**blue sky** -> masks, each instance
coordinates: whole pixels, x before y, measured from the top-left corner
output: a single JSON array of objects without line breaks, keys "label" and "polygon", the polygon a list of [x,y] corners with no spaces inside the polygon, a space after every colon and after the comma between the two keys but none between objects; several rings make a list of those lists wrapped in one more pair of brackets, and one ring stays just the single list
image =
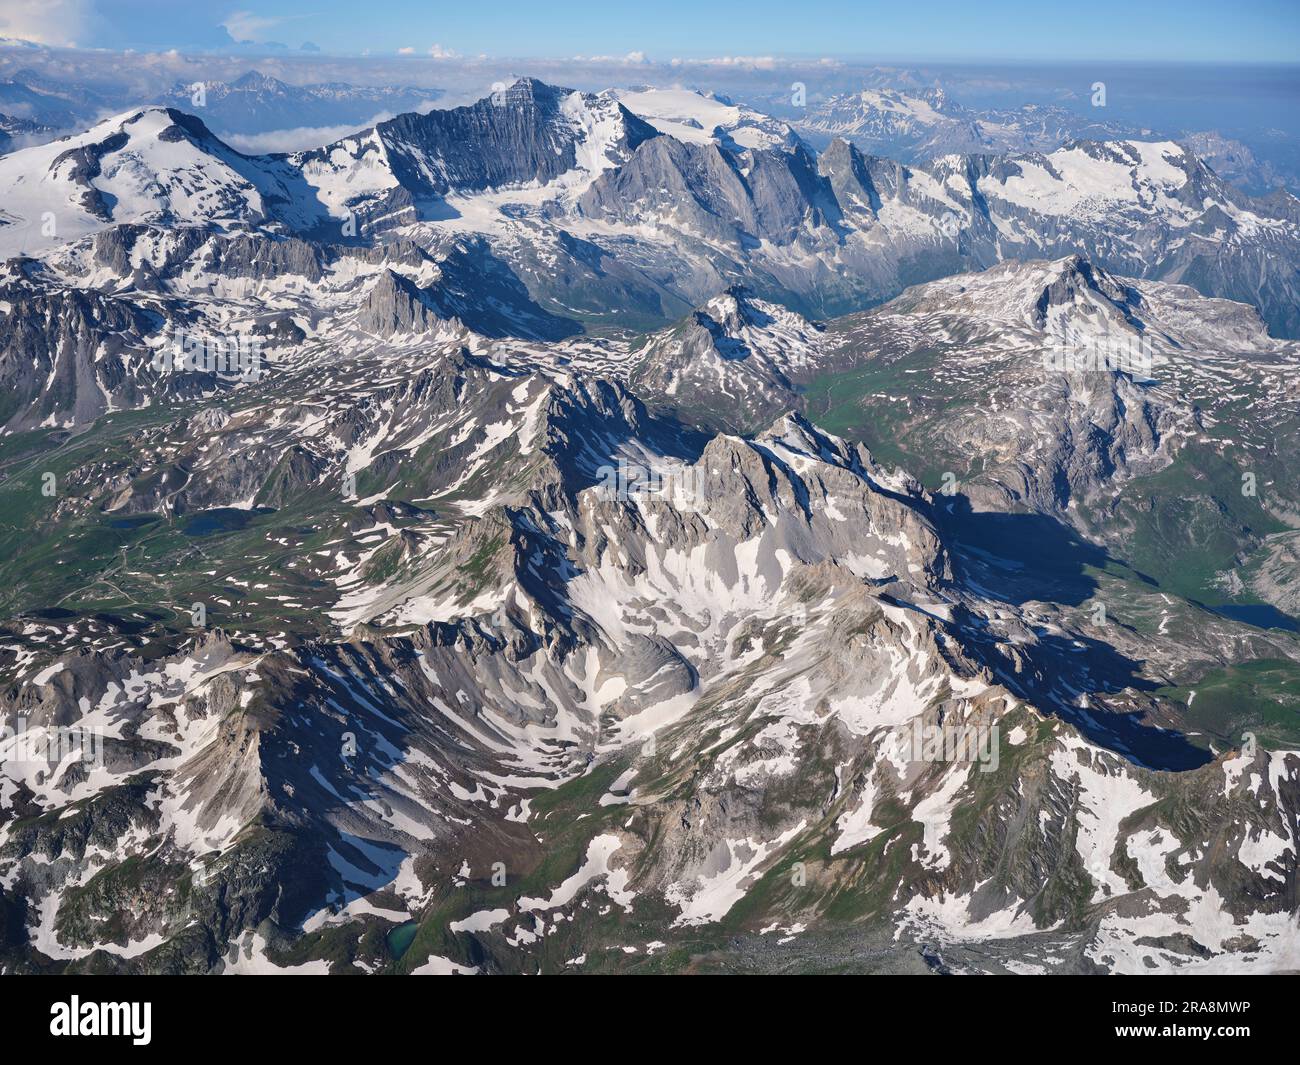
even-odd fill
[{"label": "blue sky", "polygon": [[1143,59],[1246,62],[1300,61],[1300,4],[1295,0],[1192,0],[1180,3],[1163,0],[985,0],[930,0],[916,4],[862,0],[749,0],[745,3],[678,0],[629,3],[624,0],[433,2],[426,0],[247,0],[189,5],[172,0],[0,0],[0,33],[59,45],[160,50],[222,48],[233,39],[284,43],[295,49],[308,40],[328,52],[424,55],[443,53],[516,57],[620,56],[643,52],[648,59],[785,56],[881,59]]}]

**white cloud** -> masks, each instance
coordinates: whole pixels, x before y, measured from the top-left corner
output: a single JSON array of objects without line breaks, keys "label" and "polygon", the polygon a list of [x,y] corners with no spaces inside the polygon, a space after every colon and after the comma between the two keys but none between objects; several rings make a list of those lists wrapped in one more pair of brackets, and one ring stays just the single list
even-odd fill
[{"label": "white cloud", "polygon": [[440,44],[435,43],[429,48],[428,53],[431,57],[439,59],[449,59],[458,58],[458,53],[450,49],[445,48]]},{"label": "white cloud", "polygon": [[262,16],[246,11],[237,11],[220,23],[236,41],[250,41],[262,43],[267,39],[268,32],[288,22],[308,17],[304,15],[286,16]]},{"label": "white cloud", "polygon": [[244,154],[264,154],[278,152],[291,152],[319,147],[337,141],[365,127],[349,125],[318,127],[299,127],[246,135],[229,133],[223,135],[221,139]]},{"label": "white cloud", "polygon": [[[394,112],[383,111],[376,114],[363,124],[316,127],[300,127],[276,130],[253,134],[222,133],[221,139],[244,154],[260,154],[306,150],[329,144],[394,117]],[[413,110],[424,115],[439,105],[432,100],[423,100]]]},{"label": "white cloud", "polygon": [[414,47],[403,47],[398,49],[398,55],[409,55],[414,54]]},{"label": "white cloud", "polygon": [[86,40],[97,17],[92,0],[6,0],[0,7],[0,36],[16,38],[56,47],[75,47],[78,40]]},{"label": "white cloud", "polygon": [[673,67],[694,65],[768,70],[775,69],[779,61],[775,57],[723,56],[710,58],[694,59],[673,58],[670,62]]},{"label": "white cloud", "polygon": [[622,56],[602,55],[584,56],[580,55],[572,58],[576,62],[584,62],[606,64],[639,65],[648,65],[649,61],[643,51],[633,51]]}]

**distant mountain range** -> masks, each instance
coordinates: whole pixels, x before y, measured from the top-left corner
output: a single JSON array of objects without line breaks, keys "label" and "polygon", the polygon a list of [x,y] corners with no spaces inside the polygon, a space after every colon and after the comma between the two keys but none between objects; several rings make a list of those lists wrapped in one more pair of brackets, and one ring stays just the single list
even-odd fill
[{"label": "distant mountain range", "polygon": [[957,103],[941,88],[911,92],[870,88],[856,94],[837,95],[808,108],[807,116],[794,125],[812,143],[822,147],[836,136],[848,140],[865,152],[910,161],[921,161],[950,154],[1051,151],[1073,140],[1105,140],[1135,137],[1151,139],[1154,131],[1105,120],[1102,110],[1089,119],[1061,106],[1030,104],[1008,110],[974,110]]},{"label": "distant mountain range", "polygon": [[[158,94],[157,103],[201,115],[208,127],[220,134],[246,136],[276,131],[365,125],[381,115],[427,108],[442,95],[441,89],[406,86],[362,86],[338,82],[294,85],[252,69],[230,82],[215,79],[178,82]],[[21,68],[0,81],[0,112],[11,116],[11,121],[31,122],[47,140],[56,130],[62,133],[92,125],[106,114],[121,111],[137,101],[125,93],[101,86],[92,87],[76,81],[60,83],[34,70]],[[0,142],[0,153],[13,147]]]},{"label": "distant mountain range", "polygon": [[[292,85],[253,69],[232,82],[177,83],[160,102],[202,116],[207,126],[218,133],[252,134],[278,130],[365,124],[382,112],[396,113],[429,107],[441,94],[440,90],[405,86],[362,86],[340,83]],[[195,92],[202,83],[202,107],[195,107]]]},{"label": "distant mountain range", "polygon": [[97,92],[76,84],[58,84],[36,71],[20,68],[11,75],[0,80],[0,111],[18,120],[27,121],[55,130],[65,131],[90,124],[112,106],[111,102]]},{"label": "distant mountain range", "polygon": [[836,138],[845,139],[865,153],[897,159],[906,163],[920,163],[953,154],[1051,152],[1073,141],[1134,139],[1149,140],[1175,139],[1190,148],[1222,178],[1245,191],[1262,196],[1285,184],[1297,188],[1297,175],[1259,159],[1245,144],[1211,131],[1185,131],[1171,137],[1149,128],[1109,119],[1104,108],[1090,108],[1088,114],[1057,105],[1030,103],[1011,109],[966,107],[951,98],[941,87],[927,90],[866,89],[858,93],[836,95],[808,107],[805,115],[792,123],[799,134],[815,147],[824,147]]},{"label": "distant mountain range", "polygon": [[55,133],[54,129],[31,120],[0,114],[0,154],[26,143],[46,139]]},{"label": "distant mountain range", "polygon": [[[92,231],[117,222],[223,223],[295,236],[343,236],[415,224],[439,241],[475,233],[545,309],[562,317],[636,325],[674,318],[734,281],[810,315],[840,314],[892,296],[909,284],[1014,258],[1054,257],[1079,252],[1119,274],[1189,283],[1205,294],[1251,302],[1280,336],[1300,331],[1300,201],[1282,190],[1258,199],[1233,189],[1184,146],[1166,141],[1072,142],[1050,153],[951,155],[911,167],[866,154],[838,139],[819,155],[774,122],[732,113],[720,125],[718,102],[696,96],[699,118],[686,113],[680,93],[661,103],[652,92],[636,96],[642,119],[609,94],[589,95],[522,81],[469,107],[399,116],[329,146],[284,157],[243,156],[221,143],[200,120],[172,109],[149,109],[113,118],[86,133],[0,162],[0,247],[11,253],[40,250],[40,214],[47,208],[62,214],[65,235]],[[669,111],[691,135],[679,140],[655,127]],[[105,166],[114,157],[131,158],[130,167]]]}]

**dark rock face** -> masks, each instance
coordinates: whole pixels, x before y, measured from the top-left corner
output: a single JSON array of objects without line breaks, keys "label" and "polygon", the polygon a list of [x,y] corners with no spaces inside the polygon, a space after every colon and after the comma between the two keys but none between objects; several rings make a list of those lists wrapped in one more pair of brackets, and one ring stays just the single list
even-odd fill
[{"label": "dark rock face", "polygon": [[579,201],[579,208],[590,217],[615,219],[632,225],[647,210],[679,211],[690,231],[739,245],[746,237],[766,239],[783,246],[792,243],[805,226],[815,229],[826,226],[841,213],[829,183],[818,173],[815,160],[801,146],[790,152],[775,149],[750,153],[746,169],[737,157],[714,144],[686,144],[663,136],[641,146],[625,165],[600,177]]},{"label": "dark rock face", "polygon": [[[642,143],[659,135],[655,130],[610,99],[581,94],[526,78],[472,105],[445,110],[401,114],[352,139],[292,157],[297,168],[330,170],[352,164],[387,169],[397,186],[379,193],[368,192],[356,199],[369,232],[377,232],[409,219],[422,208],[438,213],[432,203],[453,192],[470,193],[534,182],[545,184],[574,169],[578,162],[576,149],[589,135],[601,135],[613,162],[621,162]],[[589,121],[602,128],[586,128]]]},{"label": "dark rock face", "polygon": [[[862,220],[859,224],[869,224],[876,219],[882,200],[871,172],[871,163],[880,164],[879,160],[868,160],[852,143],[837,138],[819,158],[819,170],[830,181],[831,191],[842,213]],[[885,182],[885,189],[890,190],[897,187],[897,182]]]},{"label": "dark rock face", "polygon": [[416,333],[428,331],[438,320],[437,312],[425,295],[412,281],[385,268],[380,274],[359,312],[357,325],[365,331],[385,336],[401,333]]},{"label": "dark rock face", "polygon": [[[522,79],[500,93],[468,106],[421,115],[403,114],[376,127],[400,184],[417,196],[443,196],[451,190],[473,191],[532,181],[547,182],[574,168],[577,131],[564,113],[563,102],[573,91],[549,86],[533,79]],[[609,107],[611,120],[623,126],[617,145],[629,153],[658,133],[615,103]]]},{"label": "dark rock face", "polygon": [[190,257],[203,247],[210,235],[198,227],[180,227],[167,231],[164,237],[155,227],[138,224],[120,224],[95,233],[93,247],[93,260],[96,265],[104,267],[121,277],[128,277],[132,270],[132,253],[136,251],[142,240],[156,240],[160,238],[165,254],[156,269],[163,276],[183,267]]},{"label": "dark rock face", "polygon": [[87,212],[104,221],[111,221],[112,215],[100,191],[91,184],[92,180],[100,175],[103,156],[119,150],[128,143],[129,138],[125,133],[119,132],[108,137],[100,143],[71,149],[56,158],[51,168],[52,172],[65,176],[68,180],[82,188],[81,204]]},{"label": "dark rock face", "polygon": [[51,418],[54,423],[92,420],[106,409],[106,396],[116,395],[124,407],[138,405],[144,397],[129,366],[132,360],[147,361],[142,338],[152,331],[153,322],[130,304],[94,293],[70,290],[52,293],[18,293],[8,314],[0,318],[0,387],[6,395],[6,422],[12,427],[33,427]]},{"label": "dark rock face", "polygon": [[241,234],[228,241],[213,242],[206,268],[223,277],[265,280],[288,274],[299,276],[310,282],[321,280],[324,252],[319,245],[295,238],[274,239],[260,234]]}]

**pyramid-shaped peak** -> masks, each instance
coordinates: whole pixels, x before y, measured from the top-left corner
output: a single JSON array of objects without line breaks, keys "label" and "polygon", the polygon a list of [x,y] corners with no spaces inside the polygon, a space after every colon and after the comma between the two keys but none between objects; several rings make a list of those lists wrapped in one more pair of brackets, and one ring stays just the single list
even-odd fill
[{"label": "pyramid-shaped peak", "polygon": [[232,89],[256,91],[281,91],[289,87],[286,83],[272,76],[255,69],[251,69],[229,84]]},{"label": "pyramid-shaped peak", "polygon": [[[571,88],[552,85],[530,76],[524,76],[518,78],[504,90],[506,102],[529,101],[538,103],[553,102],[574,92]],[[491,94],[487,99],[497,102]]]},{"label": "pyramid-shaped peak", "polygon": [[1039,292],[1033,310],[1033,317],[1039,325],[1044,324],[1053,308],[1106,301],[1121,309],[1131,301],[1131,294],[1126,287],[1109,273],[1082,255],[1074,254],[1050,264],[1049,279]]}]

